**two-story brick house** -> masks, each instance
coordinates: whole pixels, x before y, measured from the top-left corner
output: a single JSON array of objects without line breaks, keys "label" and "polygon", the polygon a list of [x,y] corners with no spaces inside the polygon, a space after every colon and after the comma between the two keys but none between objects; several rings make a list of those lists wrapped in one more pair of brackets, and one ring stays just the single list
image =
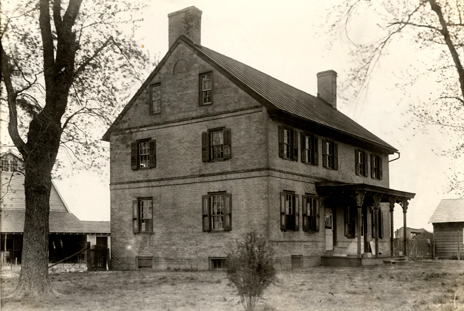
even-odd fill
[{"label": "two-story brick house", "polygon": [[390,246],[393,229],[392,214],[395,203],[400,203],[406,212],[408,201],[414,194],[389,189],[388,155],[398,151],[336,109],[336,72],[328,71],[318,74],[318,96],[312,96],[246,65],[201,45],[201,11],[194,7],[189,8],[169,14],[169,51],[116,119],[102,139],[110,142],[111,178],[111,227],[113,256],[112,260],[114,269],[159,268],[222,268],[230,244],[250,230],[255,230],[266,237],[275,248],[277,263],[282,268],[320,264],[322,255],[362,257],[364,253],[387,254]]}]

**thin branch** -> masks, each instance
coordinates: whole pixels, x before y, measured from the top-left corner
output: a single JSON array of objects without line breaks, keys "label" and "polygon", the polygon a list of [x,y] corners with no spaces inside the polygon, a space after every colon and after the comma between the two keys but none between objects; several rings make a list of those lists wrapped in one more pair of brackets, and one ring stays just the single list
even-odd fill
[{"label": "thin branch", "polygon": [[100,54],[100,52],[108,46],[110,42],[113,42],[114,44],[114,41],[112,37],[109,37],[103,44],[103,45],[98,48],[93,54],[92,56],[88,58],[81,64],[79,66],[75,71],[74,73],[74,77],[77,77],[84,69],[85,71],[86,66]]}]

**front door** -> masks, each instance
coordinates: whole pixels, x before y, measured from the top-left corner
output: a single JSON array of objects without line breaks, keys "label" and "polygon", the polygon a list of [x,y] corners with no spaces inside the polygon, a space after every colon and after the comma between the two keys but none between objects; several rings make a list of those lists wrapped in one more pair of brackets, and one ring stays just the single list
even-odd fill
[{"label": "front door", "polygon": [[325,228],[326,246],[326,250],[333,250],[333,217],[332,208],[330,207],[325,207]]}]

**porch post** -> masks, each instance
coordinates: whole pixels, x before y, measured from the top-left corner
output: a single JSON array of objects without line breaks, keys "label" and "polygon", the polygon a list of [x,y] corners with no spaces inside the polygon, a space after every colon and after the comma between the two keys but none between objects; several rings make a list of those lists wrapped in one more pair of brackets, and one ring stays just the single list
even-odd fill
[{"label": "porch post", "polygon": [[390,208],[390,250],[390,256],[393,257],[394,255],[394,232],[394,205],[396,200],[394,199],[396,198],[389,198]]},{"label": "porch post", "polygon": [[357,254],[358,258],[361,258],[362,252],[361,254],[362,235],[361,231],[362,211],[362,207],[364,199],[365,194],[366,193],[362,191],[358,191],[357,193],[356,191],[357,213],[357,223],[356,227],[357,239]]},{"label": "porch post", "polygon": [[374,211],[373,209],[374,215],[374,226],[375,230],[374,234],[375,242],[375,257],[378,258],[379,252],[379,213],[380,201],[381,197],[378,195],[373,195],[374,205]]},{"label": "porch post", "polygon": [[402,201],[403,217],[403,246],[404,256],[406,256],[408,255],[407,244],[407,213],[408,205],[409,203],[407,199],[403,199]]}]

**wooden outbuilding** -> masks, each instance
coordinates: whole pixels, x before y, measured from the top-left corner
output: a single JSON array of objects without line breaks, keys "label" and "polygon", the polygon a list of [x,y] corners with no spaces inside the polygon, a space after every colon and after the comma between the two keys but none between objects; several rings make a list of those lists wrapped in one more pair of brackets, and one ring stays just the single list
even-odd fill
[{"label": "wooden outbuilding", "polygon": [[442,199],[432,216],[429,222],[433,224],[433,230],[435,246],[435,256],[439,258],[458,258],[460,253],[461,260],[464,256],[464,247],[463,243],[464,233],[464,199]]}]

